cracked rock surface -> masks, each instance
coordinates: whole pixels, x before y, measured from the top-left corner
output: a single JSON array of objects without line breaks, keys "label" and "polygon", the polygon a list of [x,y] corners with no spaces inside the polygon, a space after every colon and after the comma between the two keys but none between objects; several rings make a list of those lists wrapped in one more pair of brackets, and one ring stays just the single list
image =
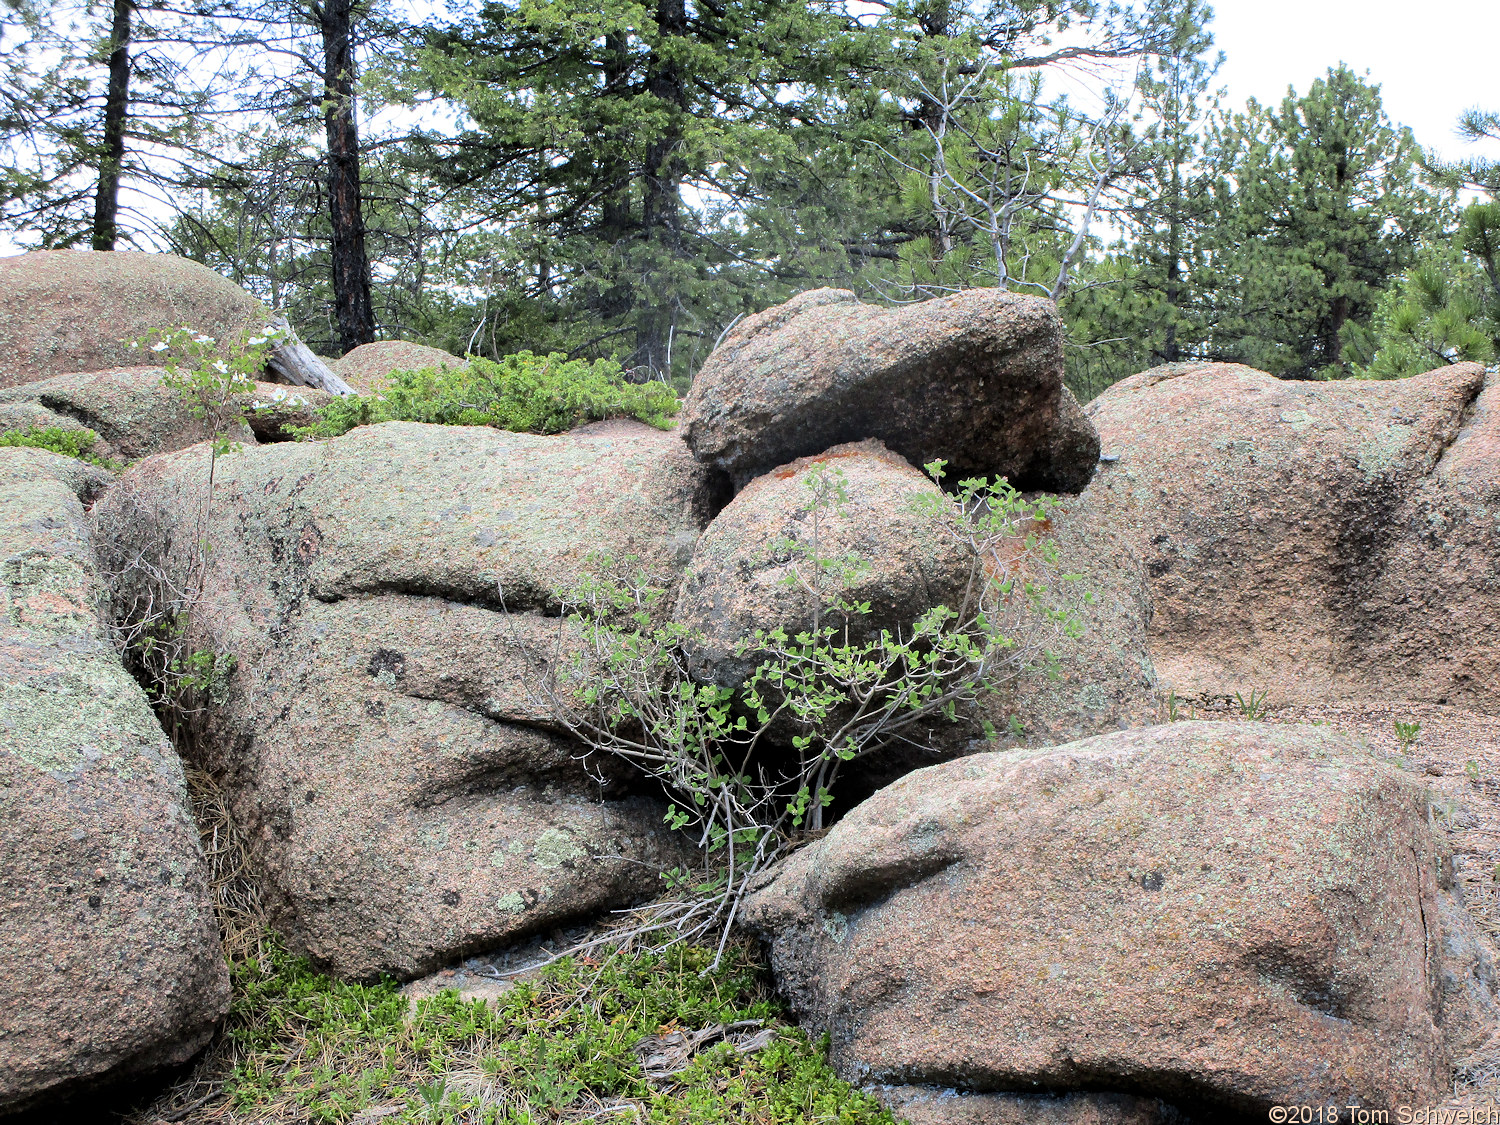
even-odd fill
[{"label": "cracked rock surface", "polygon": [[[72,431],[91,430],[99,437],[91,452],[97,457],[129,460],[181,449],[209,439],[212,430],[204,420],[196,417],[180,392],[163,383],[164,368],[122,367],[108,370],[69,373],[0,390],[0,429],[57,428]],[[286,440],[288,426],[311,424],[315,408],[332,397],[325,391],[256,382],[255,389],[244,396],[248,423],[229,435],[238,442]]]},{"label": "cracked rock surface", "polygon": [[204,505],[208,453],[203,446],[147,460],[127,474],[98,507],[101,540],[121,557],[162,544],[156,563],[166,572],[186,573],[200,518],[209,550],[203,598],[191,617],[193,645],[227,651],[237,662],[221,704],[211,709],[201,741],[248,836],[282,930],[294,944],[344,977],[415,976],[458,957],[621,906],[660,886],[658,872],[679,862],[678,843],[663,830],[660,802],[628,792],[552,725],[549,713],[528,690],[561,639],[552,590],[570,585],[593,553],[630,556],[663,587],[673,587],[710,512],[707,476],[674,435],[634,423],[603,424],[552,438],[467,427],[386,422],[331,441],[250,447],[220,459],[212,504]]}]

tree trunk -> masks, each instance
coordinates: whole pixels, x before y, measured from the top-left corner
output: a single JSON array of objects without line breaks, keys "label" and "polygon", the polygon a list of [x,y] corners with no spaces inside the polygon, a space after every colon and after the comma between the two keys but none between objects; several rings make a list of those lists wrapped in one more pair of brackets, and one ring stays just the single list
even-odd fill
[{"label": "tree trunk", "polygon": [[342,354],[375,339],[375,324],[362,209],[359,143],[354,99],[355,63],[350,31],[360,0],[331,0],[311,8],[322,35],[324,54],[325,123],[329,165],[329,209],[332,231],[330,246],[335,307]]},{"label": "tree trunk", "polygon": [[[622,129],[612,136],[607,134],[601,147],[601,171],[605,185],[601,207],[601,235],[613,246],[629,236],[631,219],[630,190],[631,177],[626,158],[628,140]],[[629,99],[631,95],[629,87],[630,67],[628,38],[623,32],[611,32],[605,35],[605,51],[603,71],[605,92],[611,97]]]},{"label": "tree trunk", "polygon": [[1329,316],[1325,324],[1323,347],[1323,357],[1325,365],[1336,365],[1342,363],[1342,348],[1341,331],[1350,318],[1352,312],[1350,299],[1346,296],[1338,296],[1332,303]]},{"label": "tree trunk", "polygon": [[131,18],[133,11],[133,0],[114,0],[110,47],[108,59],[109,74],[104,115],[102,148],[91,241],[92,249],[99,251],[113,251],[116,243],[119,185],[125,150],[125,128],[129,99]]},{"label": "tree trunk", "polygon": [[1163,356],[1165,362],[1177,362],[1180,358],[1180,349],[1177,339],[1177,320],[1181,304],[1182,208],[1182,191],[1181,172],[1184,159],[1181,140],[1181,123],[1173,113],[1174,144],[1169,206],[1168,265],[1166,279],[1166,298],[1171,310],[1164,341]]},{"label": "tree trunk", "polygon": [[[645,188],[642,217],[645,240],[675,257],[681,254],[681,190],[682,162],[678,150],[681,140],[680,125],[673,119],[646,147],[644,176]],[[644,310],[637,328],[637,361],[657,373],[665,372],[668,359],[668,341],[672,317],[671,294],[656,291],[652,296],[655,303]],[[686,80],[678,63],[654,54],[648,66],[644,89],[672,110],[685,111],[688,104]],[[687,35],[688,23],[685,0],[657,0],[655,20],[662,36],[679,37]]]}]

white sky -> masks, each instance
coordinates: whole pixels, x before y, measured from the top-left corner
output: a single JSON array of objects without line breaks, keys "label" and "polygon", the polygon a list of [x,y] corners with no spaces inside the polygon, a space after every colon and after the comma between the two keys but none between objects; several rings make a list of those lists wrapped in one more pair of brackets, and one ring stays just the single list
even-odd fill
[{"label": "white sky", "polygon": [[1250,95],[1263,102],[1279,103],[1290,83],[1301,94],[1332,65],[1342,61],[1380,86],[1386,112],[1394,121],[1411,127],[1418,142],[1450,160],[1478,154],[1500,159],[1500,145],[1485,149],[1465,143],[1454,131],[1461,112],[1474,107],[1500,111],[1500,0],[1321,0],[1209,0],[1216,15],[1211,25],[1217,47],[1227,55],[1216,82],[1228,88],[1227,104],[1239,108]]}]

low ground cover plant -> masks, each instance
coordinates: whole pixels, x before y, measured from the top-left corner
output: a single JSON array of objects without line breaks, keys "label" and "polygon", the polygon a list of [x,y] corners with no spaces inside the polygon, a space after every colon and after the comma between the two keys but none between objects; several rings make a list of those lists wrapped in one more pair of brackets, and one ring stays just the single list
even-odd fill
[{"label": "low ground cover plant", "polygon": [[[209,1121],[302,1121],[325,1125],[372,1119],[399,1125],[523,1125],[590,1120],[680,1125],[895,1125],[875,1100],[839,1080],[828,1066],[825,1044],[790,1026],[751,950],[739,945],[711,972],[712,951],[683,945],[662,953],[615,954],[598,961],[564,959],[517,983],[496,1001],[465,1000],[452,991],[413,1003],[391,982],[364,984],[334,981],[268,938],[257,953],[233,965],[234,998],[225,1031],[196,1076],[207,1096],[189,1082],[134,1119]],[[742,1052],[729,1039],[711,1043],[664,1072],[643,1066],[657,1037],[735,1023],[760,1029],[756,1049]],[[172,1105],[197,1101],[189,1116],[179,1117]]]},{"label": "low ground cover plant", "polygon": [[120,466],[115,462],[97,456],[92,452],[98,440],[98,435],[90,429],[69,429],[61,427],[47,427],[33,426],[26,429],[16,429],[0,432],[0,447],[15,447],[38,448],[74,458],[112,470],[118,470]]},{"label": "low ground cover plant", "polygon": [[497,361],[475,358],[458,367],[436,367],[393,373],[379,394],[342,397],[322,406],[313,425],[299,428],[299,436],[310,438],[336,437],[358,426],[396,420],[452,425],[482,425],[504,430],[545,434],[560,433],[586,422],[630,417],[666,429],[679,408],[674,390],[657,380],[637,385],[626,380],[619,364],[611,360],[570,360],[560,352],[541,357],[524,350]]}]

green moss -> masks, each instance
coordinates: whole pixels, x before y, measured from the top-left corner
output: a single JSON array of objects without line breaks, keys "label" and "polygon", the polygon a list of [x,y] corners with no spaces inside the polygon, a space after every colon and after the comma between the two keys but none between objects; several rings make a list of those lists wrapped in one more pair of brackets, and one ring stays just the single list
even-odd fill
[{"label": "green moss", "polygon": [[94,455],[92,451],[98,440],[98,435],[90,429],[72,429],[60,427],[32,426],[24,430],[7,430],[0,433],[0,447],[21,447],[42,449],[81,460],[114,471],[119,471],[121,466],[117,463]]},{"label": "green moss", "polygon": [[295,429],[302,438],[336,437],[358,426],[396,420],[452,425],[482,425],[504,430],[545,434],[560,433],[586,422],[622,417],[632,418],[666,429],[679,406],[674,392],[660,381],[636,385],[625,380],[619,364],[609,360],[594,361],[572,360],[557,352],[541,358],[525,350],[496,362],[477,358],[457,368],[437,367],[393,373],[380,395],[340,397],[320,408],[314,425]]},{"label": "green moss", "polygon": [[[464,1000],[452,991],[411,1004],[391,982],[369,985],[336,982],[274,947],[266,957],[238,965],[228,1035],[234,1064],[216,1102],[243,1119],[292,1119],[323,1123],[346,1123],[368,1108],[380,1108],[389,1122],[477,1122],[528,1125],[564,1120],[601,1103],[629,1103],[623,1118],[666,1125],[714,1125],[746,1122],[893,1125],[891,1114],[834,1076],[826,1061],[826,1045],[785,1024],[760,969],[743,950],[710,973],[711,952],[693,948],[589,962],[563,960],[490,1002]],[[634,1048],[645,1038],[676,1028],[693,1029],[741,1020],[761,1020],[778,1032],[769,1046],[743,1056],[724,1043],[703,1052],[669,1082],[652,1084],[643,1074]]]}]

